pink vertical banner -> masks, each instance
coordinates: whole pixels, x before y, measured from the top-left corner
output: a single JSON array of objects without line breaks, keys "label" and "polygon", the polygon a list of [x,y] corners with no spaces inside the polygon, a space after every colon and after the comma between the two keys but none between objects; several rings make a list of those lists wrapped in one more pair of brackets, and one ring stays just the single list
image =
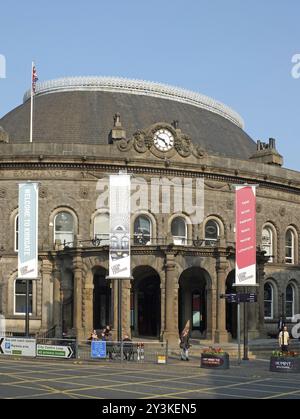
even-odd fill
[{"label": "pink vertical banner", "polygon": [[256,286],[256,186],[250,186],[236,186],[236,265],[235,286]]}]

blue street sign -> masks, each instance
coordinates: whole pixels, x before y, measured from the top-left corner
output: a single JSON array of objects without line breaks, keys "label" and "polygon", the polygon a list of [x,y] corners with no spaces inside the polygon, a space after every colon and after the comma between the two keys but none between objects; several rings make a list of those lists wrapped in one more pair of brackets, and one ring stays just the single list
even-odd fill
[{"label": "blue street sign", "polygon": [[92,341],[91,344],[91,358],[106,358],[106,342],[104,341]]}]

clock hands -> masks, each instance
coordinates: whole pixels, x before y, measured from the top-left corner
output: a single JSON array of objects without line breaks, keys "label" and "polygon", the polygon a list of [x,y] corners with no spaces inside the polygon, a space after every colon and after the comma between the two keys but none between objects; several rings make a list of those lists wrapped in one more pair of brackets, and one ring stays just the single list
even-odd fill
[{"label": "clock hands", "polygon": [[159,136],[157,138],[162,141],[163,141],[163,142],[167,147],[168,145],[168,144],[165,139]]}]

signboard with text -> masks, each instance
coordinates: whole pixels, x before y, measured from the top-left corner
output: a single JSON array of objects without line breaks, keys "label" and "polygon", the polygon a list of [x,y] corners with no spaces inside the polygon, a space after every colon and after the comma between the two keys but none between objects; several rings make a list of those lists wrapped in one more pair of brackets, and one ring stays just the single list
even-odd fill
[{"label": "signboard with text", "polygon": [[0,355],[22,356],[35,357],[36,355],[36,339],[10,338],[0,337]]},{"label": "signboard with text", "polygon": [[236,186],[236,267],[235,286],[256,286],[256,186],[250,186]]},{"label": "signboard with text", "polygon": [[109,263],[109,278],[131,278],[130,263],[130,188],[131,186],[130,175],[124,174],[110,175],[110,190],[109,194],[110,198],[110,240]]},{"label": "signboard with text", "polygon": [[19,224],[18,226],[19,230],[18,253],[18,279],[36,279],[38,276],[38,183],[27,182],[19,184]]}]

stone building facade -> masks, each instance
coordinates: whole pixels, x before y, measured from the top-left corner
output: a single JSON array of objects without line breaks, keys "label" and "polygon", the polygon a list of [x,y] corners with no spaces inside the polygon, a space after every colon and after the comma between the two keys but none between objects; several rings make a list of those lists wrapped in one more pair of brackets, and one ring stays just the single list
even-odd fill
[{"label": "stone building facade", "polygon": [[[300,173],[282,168],[283,161],[272,138],[268,144],[255,142],[243,131],[243,121],[236,113],[218,102],[198,94],[154,83],[105,78],[73,78],[38,84],[35,99],[34,130],[33,143],[29,144],[29,101],[27,92],[23,104],[0,119],[0,218],[0,312],[5,315],[8,330],[16,334],[24,332],[24,285],[17,277],[18,218],[18,183],[25,180],[39,181],[39,279],[31,283],[31,308],[30,325],[31,333],[53,333],[59,337],[62,332],[85,339],[94,328],[100,329],[110,322],[115,332],[117,319],[117,283],[108,279],[108,237],[109,209],[107,199],[99,207],[99,179],[105,179],[108,174],[126,171],[135,179],[142,178],[148,187],[153,182],[192,180],[193,198],[197,191],[197,179],[204,184],[203,217],[198,223],[190,222],[190,216],[186,211],[153,212],[150,205],[138,203],[138,208],[132,215],[131,225],[132,233],[131,256],[132,280],[122,281],[122,331],[136,337],[149,337],[177,342],[179,332],[190,319],[193,337],[223,342],[236,338],[236,307],[225,302],[219,295],[233,291],[235,260],[235,233],[234,184],[257,184],[257,250],[258,304],[249,305],[249,320],[250,336],[257,337],[276,332],[279,319],[283,315],[289,323],[300,310],[299,230],[300,226]],[[157,199],[162,202],[165,196],[162,187]],[[170,193],[175,194],[174,186]]]}]

